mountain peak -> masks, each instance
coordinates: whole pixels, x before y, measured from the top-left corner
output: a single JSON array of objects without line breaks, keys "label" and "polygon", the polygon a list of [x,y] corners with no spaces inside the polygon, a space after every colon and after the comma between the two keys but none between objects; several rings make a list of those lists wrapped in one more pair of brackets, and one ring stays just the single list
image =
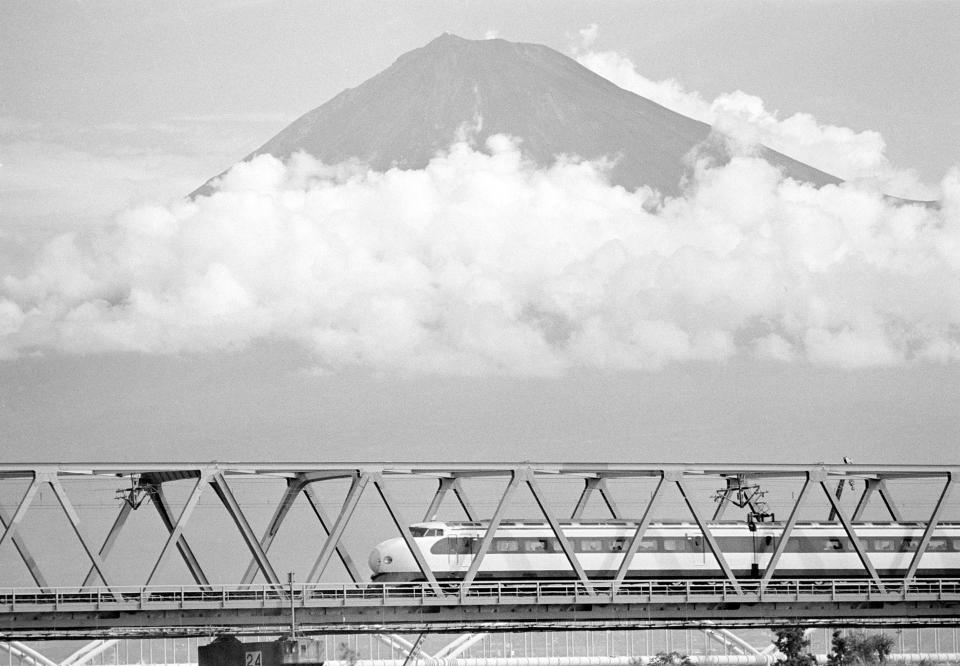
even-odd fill
[{"label": "mountain peak", "polygon": [[[392,168],[422,168],[438,153],[448,148],[466,126],[474,128],[472,139],[475,147],[482,150],[489,135],[504,134],[519,138],[526,158],[541,166],[549,165],[560,155],[575,155],[586,159],[607,158],[613,161],[610,180],[631,190],[646,184],[670,195],[679,193],[691,151],[706,144],[712,128],[616,86],[563,54],[543,45],[494,40],[470,40],[445,32],[426,45],[400,56],[390,67],[355,88],[349,89],[301,117],[246,158],[266,153],[283,158],[302,150],[328,163],[357,159],[380,171]],[[762,155],[793,177],[820,185],[839,182],[837,178],[767,149]],[[209,183],[193,194],[210,193]]]}]

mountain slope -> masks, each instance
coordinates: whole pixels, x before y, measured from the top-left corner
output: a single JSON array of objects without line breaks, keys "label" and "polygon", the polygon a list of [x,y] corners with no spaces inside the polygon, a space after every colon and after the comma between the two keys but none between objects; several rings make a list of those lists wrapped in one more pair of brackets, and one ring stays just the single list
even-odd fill
[{"label": "mountain slope", "polygon": [[[688,154],[710,137],[710,127],[622,89],[569,58],[545,46],[496,40],[470,41],[446,33],[425,46],[401,56],[392,66],[355,88],[348,89],[321,106],[305,114],[246,158],[266,153],[283,158],[302,150],[330,164],[356,158],[379,170],[424,167],[437,152],[446,149],[464,126],[474,130],[470,136],[480,148],[489,135],[502,133],[520,138],[523,153],[540,165],[549,165],[560,153],[590,159],[607,156],[615,161],[610,180],[631,189],[647,184],[666,194],[678,194],[683,173],[689,166]],[[771,150],[763,149],[763,156],[791,177],[819,185],[838,183],[840,179]],[[210,193],[209,182],[192,195]]]}]

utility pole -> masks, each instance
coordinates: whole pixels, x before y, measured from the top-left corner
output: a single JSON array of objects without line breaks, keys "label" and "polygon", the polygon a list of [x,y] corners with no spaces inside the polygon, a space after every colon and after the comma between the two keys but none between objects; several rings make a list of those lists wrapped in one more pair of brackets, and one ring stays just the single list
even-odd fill
[{"label": "utility pole", "polygon": [[295,608],[294,589],[294,574],[292,571],[288,573],[288,587],[290,603],[290,633],[291,639],[295,638],[297,632]]}]

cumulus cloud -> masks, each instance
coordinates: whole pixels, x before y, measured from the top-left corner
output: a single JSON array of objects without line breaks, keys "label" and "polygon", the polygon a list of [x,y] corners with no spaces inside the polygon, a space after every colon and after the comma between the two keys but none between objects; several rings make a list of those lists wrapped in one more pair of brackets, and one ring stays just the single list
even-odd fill
[{"label": "cumulus cloud", "polygon": [[731,138],[743,145],[765,145],[789,156],[844,179],[857,181],[862,187],[871,187],[891,195],[917,199],[935,199],[938,195],[936,189],[922,182],[914,171],[894,167],[885,155],[886,145],[882,135],[872,130],[860,131],[822,123],[808,113],[797,113],[781,119],[779,112],[766,109],[762,99],[739,90],[721,95],[709,102],[698,93],[686,90],[682,84],[673,79],[654,81],[642,75],[630,59],[616,52],[591,50],[599,32],[596,24],[580,31],[580,43],[575,56],[578,62],[621,87],[677,112],[711,125],[721,134]]},{"label": "cumulus cloud", "polygon": [[319,372],[354,366],[405,373],[556,375],[574,368],[613,370],[650,369],[690,360],[721,361],[738,356],[849,367],[901,364],[917,359],[960,360],[960,171],[947,174],[941,208],[892,204],[874,189],[853,183],[819,189],[787,179],[764,160],[741,154],[722,166],[701,165],[684,197],[662,201],[650,190],[629,191],[608,185],[601,163],[562,160],[547,170],[525,163],[515,141],[498,135],[480,152],[461,142],[420,170],[370,171],[357,164],[325,165],[299,154],[285,164],[267,155],[233,167],[212,196],[128,210],[100,231],[60,236],[48,244],[30,271],[5,277],[0,288],[0,357],[11,357],[40,350],[87,353],[121,350],[162,353],[242,348],[259,340],[293,340],[312,351]]}]

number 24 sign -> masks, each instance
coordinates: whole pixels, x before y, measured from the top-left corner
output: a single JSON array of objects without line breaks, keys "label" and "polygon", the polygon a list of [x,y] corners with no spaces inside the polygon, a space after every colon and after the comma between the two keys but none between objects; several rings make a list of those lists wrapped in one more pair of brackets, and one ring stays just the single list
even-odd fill
[{"label": "number 24 sign", "polygon": [[263,666],[262,659],[262,651],[249,651],[245,653],[245,661],[244,666]]}]

